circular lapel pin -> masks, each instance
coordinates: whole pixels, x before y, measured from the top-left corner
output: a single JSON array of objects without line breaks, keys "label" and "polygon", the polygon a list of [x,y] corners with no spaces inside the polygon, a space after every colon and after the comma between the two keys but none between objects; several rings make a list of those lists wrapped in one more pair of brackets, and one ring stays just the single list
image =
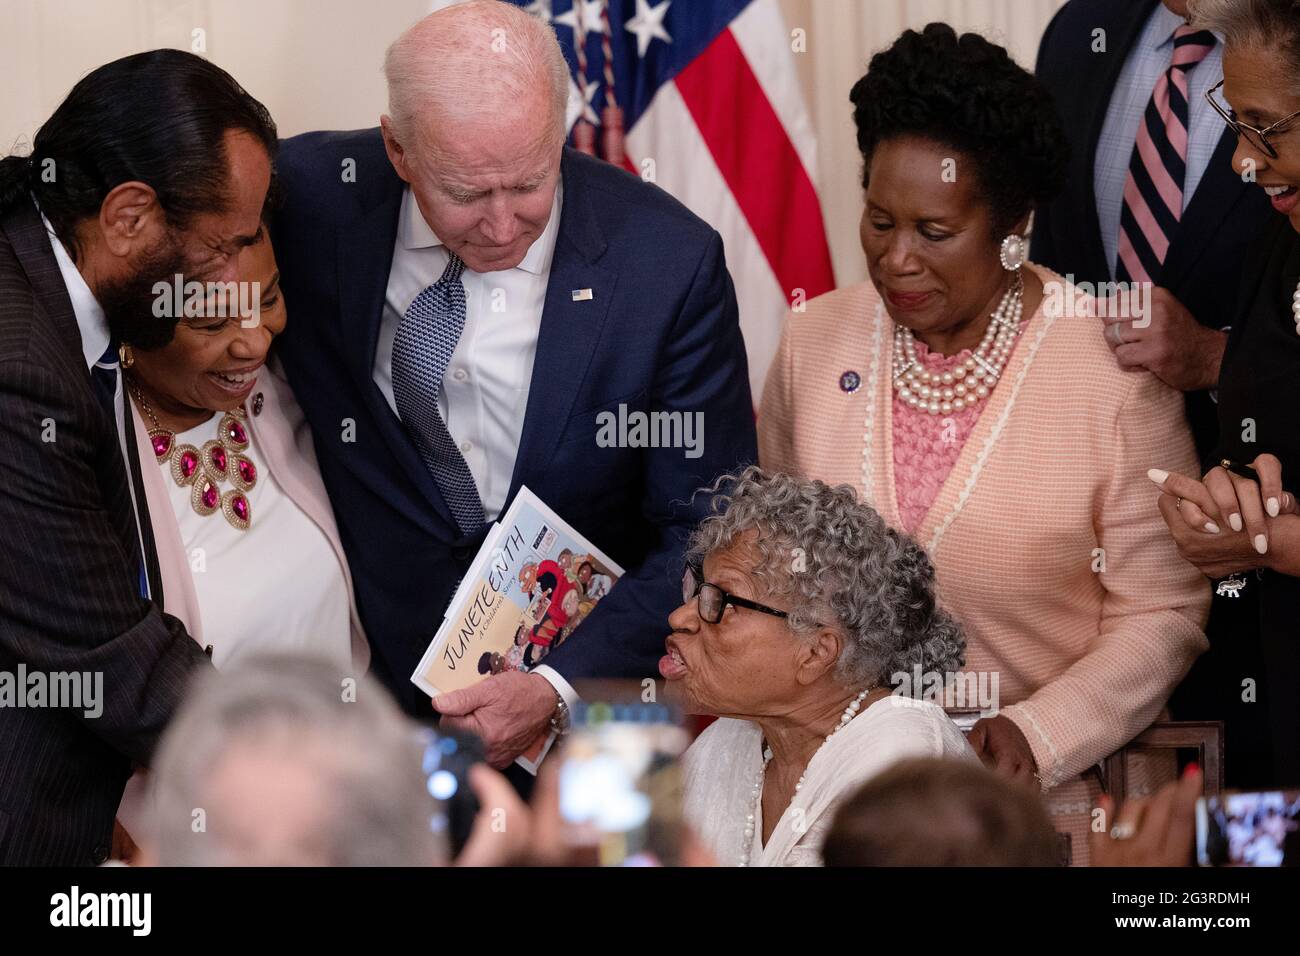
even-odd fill
[{"label": "circular lapel pin", "polygon": [[849,393],[853,393],[857,391],[861,384],[861,378],[858,372],[850,370],[844,372],[839,379],[839,385],[842,391]]}]

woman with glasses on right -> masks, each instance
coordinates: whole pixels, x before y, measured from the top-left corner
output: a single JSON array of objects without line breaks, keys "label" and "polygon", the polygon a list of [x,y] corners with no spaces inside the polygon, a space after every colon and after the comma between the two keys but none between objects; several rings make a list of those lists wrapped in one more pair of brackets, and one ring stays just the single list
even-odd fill
[{"label": "woman with glasses on right", "polygon": [[1268,709],[1276,784],[1300,783],[1300,522],[1292,489],[1300,469],[1300,430],[1293,414],[1300,406],[1300,4],[1296,0],[1191,0],[1193,25],[1224,36],[1223,83],[1207,96],[1238,136],[1233,169],[1266,191],[1279,215],[1274,226],[1259,237],[1243,279],[1223,362],[1218,392],[1220,431],[1219,463],[1201,479],[1155,469],[1149,475],[1161,489],[1160,510],[1183,556],[1218,584],[1216,591],[1223,599],[1238,596],[1245,589],[1257,590],[1262,661],[1257,673],[1240,674],[1244,689]]},{"label": "woman with glasses on right", "polygon": [[913,539],[893,529],[847,485],[835,486],[753,467],[720,478],[713,488],[715,513],[700,523],[689,543],[682,605],[668,618],[671,631],[660,667],[670,695],[688,713],[718,716],[684,755],[684,816],[722,865],[821,866],[821,845],[838,804],[864,782],[901,759],[926,756],[979,762],[957,726],[918,686],[902,687],[899,679],[953,673],[962,667],[965,643],[958,623],[935,602],[933,564]]}]

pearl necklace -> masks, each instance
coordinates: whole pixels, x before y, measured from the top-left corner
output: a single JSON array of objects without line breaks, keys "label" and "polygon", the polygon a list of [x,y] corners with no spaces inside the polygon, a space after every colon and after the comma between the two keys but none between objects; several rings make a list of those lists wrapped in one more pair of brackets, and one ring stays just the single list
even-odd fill
[{"label": "pearl necklace", "polygon": [[1297,334],[1300,335],[1300,284],[1298,284],[1294,294],[1291,306],[1296,327]]},{"label": "pearl necklace", "polygon": [[[893,353],[893,386],[899,397],[911,407],[936,415],[972,408],[987,398],[999,379],[1010,357],[1023,315],[1023,283],[1017,271],[1014,280],[993,314],[980,344],[965,361],[950,371],[931,372],[923,367],[916,356],[914,332],[901,326],[895,325]],[[1294,306],[1300,310],[1300,289]],[[1296,321],[1300,327],[1300,311]]]},{"label": "pearl necklace", "polygon": [[[770,746],[765,748],[761,767],[756,774],[750,797],[750,811],[747,815],[739,866],[747,867],[756,827],[756,818],[759,810],[767,766],[773,756]],[[836,727],[830,732],[814,754],[813,759],[837,733],[849,724],[858,713],[863,701],[874,688],[868,687],[858,694],[845,709]],[[796,799],[804,783],[807,771],[807,766],[794,787]]]}]

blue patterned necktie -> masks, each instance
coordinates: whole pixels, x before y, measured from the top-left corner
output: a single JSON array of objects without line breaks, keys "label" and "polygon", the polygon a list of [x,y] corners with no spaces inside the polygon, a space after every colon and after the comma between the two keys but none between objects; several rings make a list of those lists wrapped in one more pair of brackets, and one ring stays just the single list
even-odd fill
[{"label": "blue patterned necktie", "polygon": [[485,522],[484,508],[471,471],[442,419],[437,402],[444,376],[467,320],[467,302],[462,280],[464,262],[453,253],[441,278],[418,295],[403,316],[393,344],[392,363],[393,390],[399,416],[413,434],[422,457],[464,535],[479,531]]}]

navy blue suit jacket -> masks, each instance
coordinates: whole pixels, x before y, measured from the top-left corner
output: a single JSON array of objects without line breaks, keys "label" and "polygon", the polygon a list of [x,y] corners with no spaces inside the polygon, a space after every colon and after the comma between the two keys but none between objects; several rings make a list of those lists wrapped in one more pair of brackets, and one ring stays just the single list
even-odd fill
[{"label": "navy blue suit jacket", "polygon": [[[564,198],[510,500],[524,483],[627,571],[625,577],[573,635],[545,658],[564,678],[655,676],[668,628],[665,617],[679,604],[683,543],[708,506],[696,490],[725,471],[757,459],[753,408],[736,302],[718,234],[663,191],[603,162],[566,149],[562,162]],[[408,432],[371,379],[404,187],[386,157],[378,130],[307,133],[284,142],[277,163],[285,195],[272,230],[290,319],[277,347],[298,400],[306,411],[352,570],[360,613],[374,651],[374,669],[412,713],[428,715],[427,698],[408,682],[483,536],[462,537]],[[703,455],[689,459],[682,448],[597,447],[597,416],[622,405],[630,411],[704,412]],[[343,160],[355,160],[356,182],[343,182]],[[576,289],[592,289],[590,301],[572,301]]]},{"label": "navy blue suit jacket", "polygon": [[[1071,0],[1057,12],[1042,39],[1035,73],[1052,94],[1071,142],[1072,155],[1067,188],[1059,198],[1037,210],[1030,258],[1057,271],[1094,284],[1111,281],[1111,268],[1103,249],[1094,188],[1096,150],[1111,98],[1125,62],[1159,0]],[[1177,230],[1157,283],[1171,292],[1203,325],[1218,329],[1231,323],[1249,244],[1271,224],[1274,214],[1262,188],[1244,182],[1231,168],[1236,138],[1227,126]],[[1186,395],[1188,419],[1203,461],[1213,450],[1218,436],[1217,412],[1207,392],[1193,392]],[[1092,52],[1096,29],[1105,30],[1107,52]]]}]

